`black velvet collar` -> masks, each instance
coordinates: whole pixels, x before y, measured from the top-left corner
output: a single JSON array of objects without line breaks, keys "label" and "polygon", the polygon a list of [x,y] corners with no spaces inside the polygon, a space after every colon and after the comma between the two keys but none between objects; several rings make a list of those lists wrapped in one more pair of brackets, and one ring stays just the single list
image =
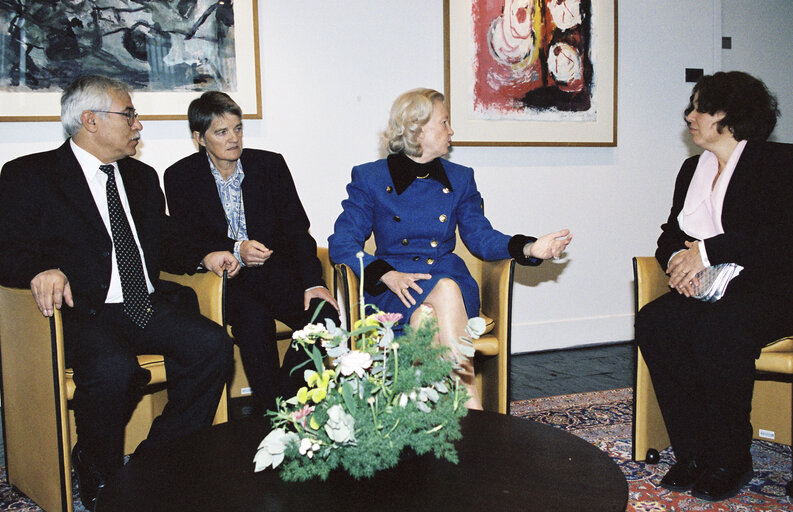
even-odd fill
[{"label": "black velvet collar", "polygon": [[400,153],[390,154],[387,158],[387,163],[392,179],[396,193],[400,194],[410,186],[415,180],[425,176],[441,183],[451,191],[452,187],[442,165],[441,160],[437,158],[427,163],[421,164],[414,161],[401,152]]}]

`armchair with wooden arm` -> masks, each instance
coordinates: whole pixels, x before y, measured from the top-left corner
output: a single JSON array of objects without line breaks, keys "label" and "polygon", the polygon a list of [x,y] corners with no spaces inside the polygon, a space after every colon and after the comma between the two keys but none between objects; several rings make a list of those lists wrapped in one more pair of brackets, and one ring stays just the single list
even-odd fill
[{"label": "armchair with wooden arm", "polygon": [[[69,404],[75,390],[72,369],[66,368],[61,313],[58,309],[52,318],[41,316],[29,289],[0,287],[0,370],[2,376],[3,429],[8,482],[29,497],[45,510],[73,511],[70,453],[76,439],[74,416]],[[126,428],[124,453],[132,453],[140,442],[146,438],[152,422],[161,412],[167,402],[167,381],[163,356],[159,355],[140,355],[138,363],[151,372],[151,379]],[[221,324],[222,280],[213,274],[198,274],[194,276],[178,276],[162,273],[161,278],[182,283],[193,288],[197,293],[202,314]],[[214,423],[227,422],[226,393],[222,393]]]},{"label": "armchair with wooden arm", "polygon": [[[485,261],[473,255],[459,237],[459,232],[454,252],[464,260],[469,271],[479,286],[481,303],[480,315],[486,320],[486,331],[479,339],[474,340],[476,384],[481,396],[484,409],[505,414],[509,413],[510,384],[509,373],[511,342],[512,293],[515,261],[511,259],[492,261]],[[345,264],[336,264],[337,285],[341,299],[340,303],[347,315],[347,325],[352,326],[359,318],[359,282],[356,273]],[[372,253],[375,249],[374,237],[370,237],[366,242],[365,251]]]}]

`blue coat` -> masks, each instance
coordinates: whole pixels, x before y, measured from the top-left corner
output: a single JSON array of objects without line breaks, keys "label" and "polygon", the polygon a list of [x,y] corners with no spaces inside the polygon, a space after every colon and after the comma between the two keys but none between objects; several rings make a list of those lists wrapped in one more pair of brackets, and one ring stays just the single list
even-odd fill
[{"label": "blue coat", "polygon": [[366,240],[373,232],[376,244],[376,254],[364,254],[363,263],[365,267],[377,259],[384,260],[400,272],[432,274],[432,279],[416,282],[423,290],[421,296],[411,290],[417,305],[407,309],[390,289],[374,297],[365,292],[366,304],[374,304],[383,311],[403,313],[405,324],[417,307],[424,301],[439,279],[446,277],[453,279],[460,287],[469,317],[478,316],[480,306],[478,286],[460,257],[453,253],[456,241],[455,228],[459,228],[461,237],[471,252],[487,260],[505,259],[510,257],[508,246],[510,237],[494,229],[483,213],[481,196],[476,187],[472,169],[441,159],[442,165],[451,185],[451,190],[433,179],[417,179],[400,194],[396,193],[386,159],[354,167],[352,171],[352,182],[347,186],[348,198],[342,202],[343,211],[336,221],[333,234],[328,238],[330,257],[336,263],[345,263],[360,275],[360,264],[355,255],[363,249]]}]

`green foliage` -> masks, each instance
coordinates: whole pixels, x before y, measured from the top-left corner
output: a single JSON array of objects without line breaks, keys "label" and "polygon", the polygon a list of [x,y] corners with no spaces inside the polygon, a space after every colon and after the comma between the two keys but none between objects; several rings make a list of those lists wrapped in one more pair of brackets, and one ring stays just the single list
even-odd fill
[{"label": "green foliage", "polygon": [[[293,344],[312,356],[314,371],[307,372],[307,386],[287,401],[279,401],[277,411],[270,412],[274,429],[261,444],[255,458],[257,471],[271,466],[280,468],[282,478],[290,482],[316,478],[326,479],[330,471],[341,468],[357,479],[370,477],[377,471],[395,466],[407,448],[419,455],[430,453],[454,463],[459,460],[453,442],[461,437],[459,421],[468,411],[463,405],[468,398],[465,390],[451,376],[454,367],[447,349],[433,340],[437,329],[433,318],[427,315],[416,330],[406,327],[404,336],[394,339],[391,328],[400,316],[380,313],[368,317],[349,334],[331,324],[324,327],[311,324],[295,334]],[[318,342],[335,358],[332,370],[318,356]],[[348,341],[354,341],[356,350],[347,348]]]}]

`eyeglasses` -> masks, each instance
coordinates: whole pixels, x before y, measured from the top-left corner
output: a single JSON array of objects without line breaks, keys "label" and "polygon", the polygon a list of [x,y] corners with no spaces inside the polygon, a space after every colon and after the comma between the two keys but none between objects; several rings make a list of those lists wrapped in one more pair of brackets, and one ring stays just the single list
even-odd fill
[{"label": "eyeglasses", "polygon": [[126,111],[120,112],[101,110],[95,110],[92,112],[111,113],[121,115],[127,117],[127,122],[130,127],[137,121],[139,114],[135,109],[127,109]]}]

